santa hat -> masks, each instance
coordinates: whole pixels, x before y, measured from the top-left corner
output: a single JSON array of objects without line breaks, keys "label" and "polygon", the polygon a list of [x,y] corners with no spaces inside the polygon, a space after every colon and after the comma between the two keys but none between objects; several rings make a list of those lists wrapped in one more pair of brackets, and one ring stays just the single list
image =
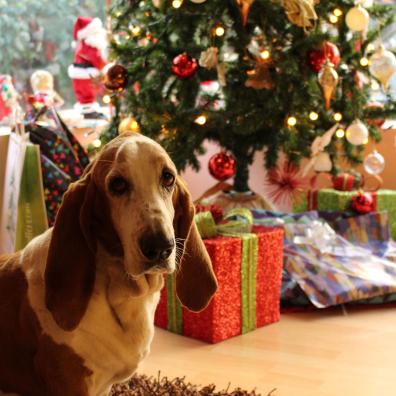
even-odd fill
[{"label": "santa hat", "polygon": [[85,39],[90,36],[95,34],[98,30],[103,29],[102,21],[98,18],[85,17],[79,16],[74,24],[73,33],[73,37],[74,43]]}]

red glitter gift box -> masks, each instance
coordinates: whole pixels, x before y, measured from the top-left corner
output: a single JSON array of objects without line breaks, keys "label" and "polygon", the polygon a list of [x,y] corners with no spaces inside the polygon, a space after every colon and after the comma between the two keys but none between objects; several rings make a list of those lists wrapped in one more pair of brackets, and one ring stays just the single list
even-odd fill
[{"label": "red glitter gift box", "polygon": [[219,285],[218,290],[208,307],[200,313],[193,313],[180,306],[174,291],[175,287],[173,277],[168,275],[166,284],[161,293],[161,298],[155,316],[155,325],[183,335],[214,343],[236,336],[280,320],[280,299],[281,277],[283,261],[283,229],[279,228],[255,227],[253,236],[256,241],[255,256],[245,250],[245,246],[252,242],[248,236],[253,234],[243,234],[239,237],[219,236],[204,240],[205,245],[212,260],[213,266]]}]

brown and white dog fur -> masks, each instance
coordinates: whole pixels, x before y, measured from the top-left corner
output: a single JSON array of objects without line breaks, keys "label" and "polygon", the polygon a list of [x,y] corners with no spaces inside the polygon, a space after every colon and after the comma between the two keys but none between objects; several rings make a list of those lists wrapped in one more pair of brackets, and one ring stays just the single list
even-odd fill
[{"label": "brown and white dog fur", "polygon": [[[22,251],[0,259],[0,393],[24,396],[106,396],[113,384],[127,379],[133,374],[139,363],[149,352],[154,330],[154,315],[163,283],[163,274],[176,270],[177,295],[184,306],[197,312],[207,305],[217,286],[210,261],[193,220],[194,210],[191,198],[168,155],[157,143],[141,135],[133,134],[119,137],[106,146],[96,160],[89,165],[81,180],[71,185],[64,197],[54,227],[35,239]],[[165,240],[177,242],[179,246],[156,261],[145,256],[144,244],[154,247]]]}]

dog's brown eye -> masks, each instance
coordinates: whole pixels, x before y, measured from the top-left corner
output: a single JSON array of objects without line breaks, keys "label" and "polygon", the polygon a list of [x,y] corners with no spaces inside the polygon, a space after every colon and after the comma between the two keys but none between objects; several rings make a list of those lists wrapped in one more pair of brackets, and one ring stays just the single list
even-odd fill
[{"label": "dog's brown eye", "polygon": [[129,188],[129,184],[128,183],[124,178],[120,177],[116,177],[112,178],[109,184],[109,191],[115,195],[121,195],[125,193]]},{"label": "dog's brown eye", "polygon": [[175,177],[172,173],[168,171],[164,171],[162,175],[162,183],[164,187],[172,187],[175,181]]}]

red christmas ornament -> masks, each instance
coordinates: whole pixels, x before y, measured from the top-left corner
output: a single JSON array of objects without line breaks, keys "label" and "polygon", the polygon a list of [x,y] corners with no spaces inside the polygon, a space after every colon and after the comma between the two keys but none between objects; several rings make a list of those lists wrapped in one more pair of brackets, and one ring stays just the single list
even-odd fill
[{"label": "red christmas ornament", "polygon": [[315,49],[308,52],[308,58],[307,60],[310,67],[315,73],[319,73],[327,59],[334,65],[336,69],[340,62],[340,53],[338,47],[334,44],[328,41],[327,41],[322,44],[322,49]]},{"label": "red christmas ornament", "polygon": [[173,75],[174,73],[178,78],[183,79],[187,79],[193,76],[196,72],[198,68],[198,64],[197,60],[193,58],[186,54],[180,54],[173,59],[171,71],[172,70]]},{"label": "red christmas ornament", "polygon": [[212,176],[219,181],[224,181],[234,176],[235,172],[235,160],[232,155],[222,152],[214,155],[210,158],[208,166],[209,171]]},{"label": "red christmas ornament", "polygon": [[373,196],[369,193],[366,193],[362,192],[364,193],[359,193],[359,194],[352,198],[351,207],[354,211],[360,214],[366,214],[372,212],[375,208],[374,200]]}]

